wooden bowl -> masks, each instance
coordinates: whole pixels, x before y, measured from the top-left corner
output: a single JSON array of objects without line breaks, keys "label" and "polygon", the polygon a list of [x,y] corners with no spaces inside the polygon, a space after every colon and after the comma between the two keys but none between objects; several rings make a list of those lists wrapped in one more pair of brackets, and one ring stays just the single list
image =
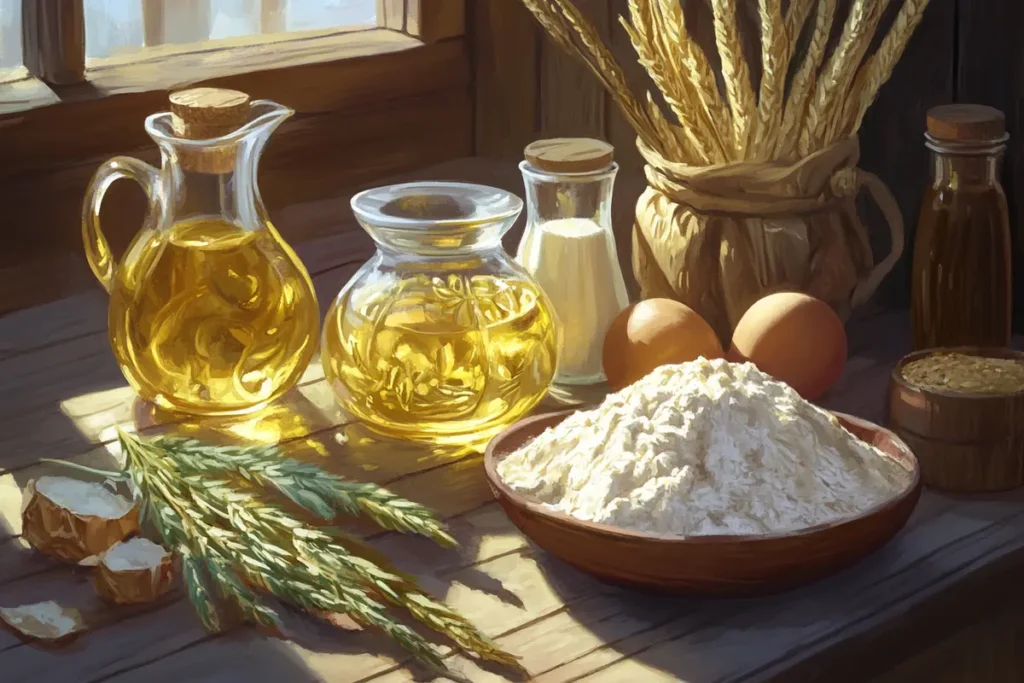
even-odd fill
[{"label": "wooden bowl", "polygon": [[797,531],[763,536],[727,535],[683,537],[633,531],[580,520],[548,509],[511,489],[498,477],[496,466],[501,459],[549,427],[555,426],[574,411],[567,411],[524,419],[497,435],[488,446],[485,456],[486,477],[501,506],[516,526],[537,545],[577,569],[613,583],[672,592],[736,596],[775,593],[827,575],[857,561],[886,543],[905,525],[921,494],[920,474],[914,454],[891,432],[849,415],[836,414],[843,426],[856,436],[876,446],[908,468],[913,473],[907,488],[889,501],[866,511],[858,517]]},{"label": "wooden bowl", "polygon": [[976,347],[939,348],[913,352],[900,360],[891,373],[888,398],[889,427],[907,443],[919,459],[924,482],[928,486],[946,491],[971,493],[1009,490],[1024,485],[1024,391],[1004,394],[973,394],[951,391],[925,389],[911,384],[901,374],[908,363],[936,352],[956,352],[977,356],[1024,360],[1024,354],[1010,349],[987,349]]}]

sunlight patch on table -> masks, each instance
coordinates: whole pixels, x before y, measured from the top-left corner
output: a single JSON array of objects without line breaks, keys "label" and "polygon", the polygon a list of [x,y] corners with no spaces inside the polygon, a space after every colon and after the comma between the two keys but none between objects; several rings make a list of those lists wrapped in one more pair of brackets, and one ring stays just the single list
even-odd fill
[{"label": "sunlight patch on table", "polygon": [[315,409],[319,414],[320,418],[319,422],[323,425],[337,425],[348,421],[352,419],[341,407],[326,381],[320,381],[309,384],[305,384],[298,387],[298,391],[311,408]]},{"label": "sunlight patch on table", "polygon": [[127,406],[129,409],[135,397],[134,391],[129,386],[122,386],[116,388],[93,392],[70,398],[61,401],[61,409],[64,414],[74,419],[81,418],[114,409],[118,409]]},{"label": "sunlight patch on table", "polygon": [[0,476],[0,524],[8,530],[10,535],[20,535],[22,531],[21,509],[22,505],[22,491],[13,475],[8,473]]},{"label": "sunlight patch on table", "polygon": [[521,533],[510,523],[502,510],[495,505],[472,515],[464,520],[473,527],[473,536],[478,538],[474,561],[480,561],[512,552],[525,546],[526,542]]},{"label": "sunlight patch on table", "polygon": [[118,389],[97,392],[63,400],[60,405],[63,414],[71,420],[77,430],[91,443],[100,443],[116,438],[116,426],[133,429],[135,395],[129,387],[122,387]]}]

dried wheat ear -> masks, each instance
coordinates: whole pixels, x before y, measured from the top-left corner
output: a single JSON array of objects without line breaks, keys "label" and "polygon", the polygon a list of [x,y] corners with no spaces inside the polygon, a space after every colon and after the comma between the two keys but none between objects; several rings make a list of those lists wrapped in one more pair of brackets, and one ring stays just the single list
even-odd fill
[{"label": "dried wheat ear", "polygon": [[[709,0],[713,10],[715,46],[721,62],[721,90],[706,54],[689,33],[679,0],[628,0],[628,18],[620,17],[639,60],[660,93],[667,112],[649,92],[638,98],[611,52],[602,42],[595,28],[570,0],[522,0],[555,43],[587,65],[607,89],[643,143],[669,161],[695,165],[710,165],[741,161],[793,161],[855,134],[882,85],[887,81],[923,15],[929,0],[905,0],[876,52],[867,54],[888,0],[854,0],[842,26],[838,41],[826,61],[826,50],[836,16],[836,0],[790,0],[784,13],[781,0],[758,0],[762,76],[756,91],[743,52],[736,0]],[[799,36],[808,30],[807,47],[800,56],[795,53]]]}]

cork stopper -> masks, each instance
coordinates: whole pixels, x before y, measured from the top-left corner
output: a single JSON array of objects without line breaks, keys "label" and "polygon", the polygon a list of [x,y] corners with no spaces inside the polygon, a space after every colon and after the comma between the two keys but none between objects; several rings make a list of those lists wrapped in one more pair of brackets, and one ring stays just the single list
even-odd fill
[{"label": "cork stopper", "polygon": [[542,170],[553,173],[587,173],[600,171],[606,168],[612,163],[614,155],[614,147],[604,141],[588,138],[555,138],[531,142],[524,150],[524,157],[531,165]]},{"label": "cork stopper", "polygon": [[[226,89],[203,87],[174,92],[169,97],[174,135],[190,140],[205,140],[217,138],[230,134],[245,124],[250,112],[249,96],[239,91]],[[219,149],[211,147],[209,151],[191,151],[182,154],[181,163],[186,170],[208,173],[224,173],[233,170],[235,162],[234,149]]]},{"label": "cork stopper", "polygon": [[927,131],[935,139],[949,141],[997,141],[1002,139],[1006,133],[1004,113],[999,110],[989,106],[973,104],[953,104],[933,107],[927,113]]}]

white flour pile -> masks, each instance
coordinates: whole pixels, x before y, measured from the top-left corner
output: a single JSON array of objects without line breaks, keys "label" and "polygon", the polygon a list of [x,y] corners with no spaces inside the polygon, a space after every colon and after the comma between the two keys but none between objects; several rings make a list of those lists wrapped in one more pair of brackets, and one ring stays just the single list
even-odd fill
[{"label": "white flour pile", "polygon": [[911,479],[906,467],[845,431],[831,414],[803,400],[795,391],[749,365],[699,359],[694,362],[662,367],[638,382],[607,398],[598,408],[574,414],[500,461],[497,474],[512,488],[572,517],[635,530],[677,535],[762,534],[795,530],[855,515],[898,494]]}]

